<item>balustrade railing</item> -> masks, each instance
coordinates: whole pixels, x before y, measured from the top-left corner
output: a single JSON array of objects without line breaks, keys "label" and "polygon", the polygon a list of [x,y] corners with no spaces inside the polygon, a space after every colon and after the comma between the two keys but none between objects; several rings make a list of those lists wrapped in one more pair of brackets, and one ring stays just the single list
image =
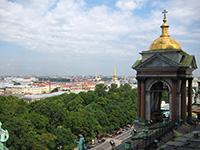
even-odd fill
[{"label": "balustrade railing", "polygon": [[127,149],[125,147],[125,143],[122,144],[116,147],[115,146],[115,150],[135,150],[148,149],[152,147],[155,143],[159,141],[161,137],[162,137],[168,133],[175,127],[179,124],[179,117],[177,117],[177,118],[171,121],[163,123],[158,127],[154,128],[153,127],[148,129],[148,131],[152,131],[145,137],[145,136],[139,138],[135,138],[133,137],[131,141],[130,139],[131,145],[129,149]]}]

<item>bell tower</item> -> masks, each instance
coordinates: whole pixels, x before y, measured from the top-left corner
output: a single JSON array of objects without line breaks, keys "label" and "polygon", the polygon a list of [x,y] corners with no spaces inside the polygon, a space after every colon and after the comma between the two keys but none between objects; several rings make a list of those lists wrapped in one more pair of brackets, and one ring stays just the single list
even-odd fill
[{"label": "bell tower", "polygon": [[[162,13],[164,14],[163,24],[161,26],[162,31],[160,37],[153,41],[149,48],[149,50],[140,52],[141,56],[134,64],[132,68],[136,70],[137,74],[138,89],[137,90],[137,116],[136,120],[142,124],[146,124],[150,120],[158,119],[162,115],[161,106],[161,102],[164,98],[168,100],[169,106],[169,119],[173,120],[177,118],[181,119],[185,122],[187,119],[191,119],[192,115],[192,84],[193,76],[192,72],[197,68],[195,56],[189,54],[183,51],[181,46],[177,40],[173,38],[168,34],[168,30],[169,26],[167,23],[166,10]],[[186,94],[186,82],[188,82],[188,94]],[[188,110],[188,116],[185,115]],[[186,105],[189,105],[187,110]],[[188,97],[185,96],[188,95]]]}]

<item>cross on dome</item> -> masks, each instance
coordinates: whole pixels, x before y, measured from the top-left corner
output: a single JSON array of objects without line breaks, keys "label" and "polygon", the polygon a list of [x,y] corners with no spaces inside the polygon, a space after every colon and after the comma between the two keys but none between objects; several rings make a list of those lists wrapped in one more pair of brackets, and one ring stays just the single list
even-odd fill
[{"label": "cross on dome", "polygon": [[169,12],[165,10],[162,12],[164,15],[163,23],[164,21],[164,24],[167,20],[166,17],[166,13],[167,13]]}]

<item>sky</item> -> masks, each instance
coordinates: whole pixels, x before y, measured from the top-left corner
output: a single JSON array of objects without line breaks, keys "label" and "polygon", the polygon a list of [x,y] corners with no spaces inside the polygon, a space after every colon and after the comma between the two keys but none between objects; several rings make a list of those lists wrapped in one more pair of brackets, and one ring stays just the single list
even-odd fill
[{"label": "sky", "polygon": [[[114,64],[116,64],[117,76],[125,75],[129,76],[133,76],[137,73],[131,67],[138,58],[141,57],[140,52],[148,50],[151,43],[161,35],[161,26],[163,22],[163,10],[167,9],[167,22],[169,26],[169,35],[177,40],[181,45],[183,50],[190,55],[195,55],[198,68],[200,65],[200,0],[0,0],[0,75],[65,75],[65,76],[78,75],[108,75],[112,76],[114,71]],[[198,69],[193,72],[194,76],[200,76],[200,70]]]}]

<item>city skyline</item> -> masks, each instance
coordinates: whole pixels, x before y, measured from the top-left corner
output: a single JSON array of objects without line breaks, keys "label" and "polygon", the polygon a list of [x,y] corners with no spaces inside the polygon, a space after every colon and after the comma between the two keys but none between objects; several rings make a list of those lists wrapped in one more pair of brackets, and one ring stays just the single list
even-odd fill
[{"label": "city skyline", "polygon": [[[45,0],[41,1],[37,0],[0,0],[0,75],[64,75],[68,76],[73,75],[106,75],[113,75],[114,64],[116,64],[116,70],[117,76],[124,75],[134,76],[136,72],[131,67],[136,60],[140,57],[139,52],[147,50],[153,41],[161,35],[161,28],[163,17],[162,13],[165,8],[168,11],[167,16],[169,27],[169,35],[177,40],[181,45],[183,50],[188,53],[196,56],[197,66],[200,66],[200,60],[198,59],[200,52],[198,49],[200,46],[200,18],[199,11],[200,1],[194,0],[189,1],[185,0],[168,0],[164,1],[154,0],[112,0],[108,1],[104,0],[98,0],[94,1],[90,0],[56,0]],[[200,70],[194,71],[194,76],[199,76]]]}]

